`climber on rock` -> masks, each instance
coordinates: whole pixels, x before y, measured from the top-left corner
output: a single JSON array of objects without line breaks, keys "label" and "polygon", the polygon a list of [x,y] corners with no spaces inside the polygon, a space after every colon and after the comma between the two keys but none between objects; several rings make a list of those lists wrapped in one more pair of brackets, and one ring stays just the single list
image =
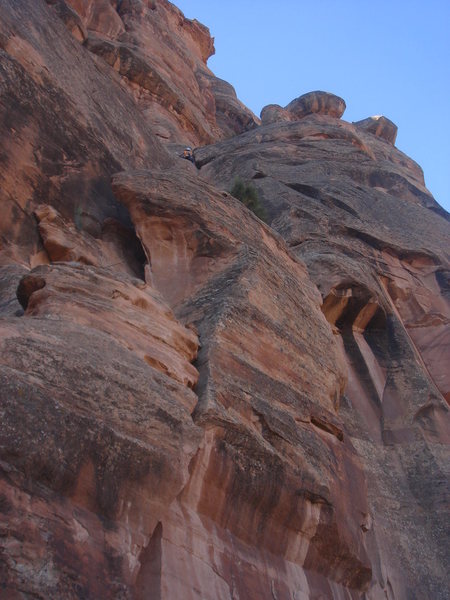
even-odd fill
[{"label": "climber on rock", "polygon": [[187,160],[188,160],[193,163],[195,162],[193,154],[192,148],[188,147],[186,147],[183,152],[183,153],[182,157]]}]

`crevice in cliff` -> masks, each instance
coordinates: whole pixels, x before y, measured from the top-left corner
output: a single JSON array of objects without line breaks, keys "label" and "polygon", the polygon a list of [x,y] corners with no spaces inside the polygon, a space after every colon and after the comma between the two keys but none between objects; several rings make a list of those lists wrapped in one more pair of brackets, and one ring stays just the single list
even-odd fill
[{"label": "crevice in cliff", "polygon": [[[183,142],[193,146],[238,133],[258,122],[234,97],[234,90],[203,67],[213,46],[208,31],[165,0],[51,0],[62,21],[40,0],[1,1],[0,44],[10,55],[1,52],[2,118],[0,160],[4,215],[0,243],[3,262],[49,266],[6,272],[0,267],[2,451],[11,480],[1,507],[8,512],[2,524],[4,594],[13,596],[168,599],[214,598],[281,598],[440,597],[445,593],[445,562],[435,547],[444,548],[445,493],[443,441],[448,433],[448,412],[421,363],[427,346],[434,364],[445,361],[443,296],[450,297],[443,222],[417,168],[393,147],[354,129],[334,113],[331,95],[308,95],[319,115],[302,115],[301,98],[289,105],[299,110],[266,109],[267,120],[307,117],[296,123],[277,123],[196,152],[196,168],[208,165],[202,173],[168,153]],[[304,246],[298,250],[308,267],[291,260],[282,243],[230,198],[207,184],[203,177],[227,186],[232,173],[253,179],[283,234]],[[107,179],[113,171],[134,169],[127,206],[134,219],[114,199]],[[61,219],[46,208],[39,226],[45,250],[41,249],[32,213],[42,202],[59,211]],[[311,279],[324,291],[341,281],[323,300],[329,327],[319,310],[320,297]],[[348,406],[337,406],[348,360]],[[392,277],[390,301],[378,278]],[[367,502],[376,528],[366,535]],[[369,561],[378,572],[369,591]],[[20,302],[27,317],[14,318]]]},{"label": "crevice in cliff", "polygon": [[450,302],[450,271],[443,268],[438,268],[435,274],[437,283],[438,283],[441,292],[444,297]]},{"label": "crevice in cliff", "polygon": [[322,306],[322,311],[330,324],[342,332],[349,330],[363,332],[370,329],[382,329],[386,327],[386,314],[376,298],[369,290],[360,284],[344,282],[332,288],[332,289],[324,299]]},{"label": "crevice in cliff", "polygon": [[199,371],[199,379],[194,391],[198,398],[198,403],[193,413],[194,422],[201,418],[202,408],[208,404],[208,388],[210,376],[209,354],[212,350],[211,346],[215,331],[219,325],[229,297],[233,294],[234,286],[242,272],[243,268],[242,260],[237,260],[227,265],[225,269],[213,276],[199,289],[175,309],[176,316],[184,323],[192,324],[198,332],[200,343],[198,354],[192,365]]},{"label": "crevice in cliff", "polygon": [[32,294],[44,288],[46,284],[45,278],[37,275],[31,274],[32,275],[27,275],[22,278],[17,289],[17,298],[25,311],[28,306],[29,301]]},{"label": "crevice in cliff", "polygon": [[[449,386],[448,368],[443,355],[439,357],[436,348],[441,348],[445,351],[448,333],[448,310],[449,292],[448,269],[442,268],[434,270],[434,261],[428,257],[414,253],[405,257],[399,266],[404,269],[403,277],[385,277],[381,280],[391,304],[392,310],[401,324],[403,332],[413,350],[416,360],[442,395],[447,401],[450,395]],[[441,293],[437,300],[434,293],[430,293],[430,282],[432,282],[432,289]],[[430,337],[434,331],[434,341],[430,349]]]},{"label": "crevice in cliff", "polygon": [[139,556],[140,567],[134,588],[136,600],[146,600],[150,598],[153,600],[163,600],[162,591],[162,567],[163,559],[162,540],[163,526],[161,522],[158,522],[146,547],[143,548]]},{"label": "crevice in cliff", "polygon": [[55,262],[76,262],[86,265],[91,265],[121,272],[125,271],[131,275],[144,280],[146,259],[145,252],[132,224],[126,225],[115,218],[107,218],[102,224],[98,224],[96,235],[84,222],[83,216],[90,217],[81,212],[75,213],[73,221],[67,220],[53,207],[43,203],[35,209],[34,213],[37,219],[39,235],[48,260],[42,262],[46,263]]},{"label": "crevice in cliff", "polygon": [[312,415],[311,418],[311,423],[318,428],[336,437],[339,441],[343,441],[344,435],[342,429],[331,423],[327,421],[322,418]]},{"label": "crevice in cliff", "polygon": [[382,348],[387,352],[387,318],[386,313],[370,290],[358,284],[343,283],[331,290],[324,300],[322,310],[329,322],[341,336],[343,345],[348,362],[350,391],[360,389],[357,400],[361,405],[360,410],[363,411],[364,402],[368,403],[367,409],[376,419],[376,423],[371,421],[371,428],[377,438],[380,434],[380,426],[383,414],[383,397],[387,379],[386,367]]},{"label": "crevice in cliff", "polygon": [[[336,197],[338,193],[338,190],[334,191],[331,193],[320,188],[305,184],[295,183],[282,183],[287,187],[306,197],[316,201],[322,206],[333,211],[337,208],[342,210],[356,219],[360,220],[361,218],[357,211],[350,206],[345,202]],[[294,210],[300,213],[302,209],[295,208]],[[305,213],[310,220],[311,215],[305,211]]]},{"label": "crevice in cliff", "polygon": [[377,423],[380,423],[382,416],[382,401],[385,382],[385,375],[379,376],[372,372],[371,365],[376,364],[365,356],[362,351],[354,336],[350,331],[342,334],[343,343],[349,364],[352,368],[353,372],[357,374],[358,382],[371,402],[371,406],[372,412],[377,416]]}]

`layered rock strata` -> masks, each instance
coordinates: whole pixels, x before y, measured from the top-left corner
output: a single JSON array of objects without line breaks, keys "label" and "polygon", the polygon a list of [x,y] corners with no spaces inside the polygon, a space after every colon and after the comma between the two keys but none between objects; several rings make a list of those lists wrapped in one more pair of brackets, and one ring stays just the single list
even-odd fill
[{"label": "layered rock strata", "polygon": [[4,598],[25,596],[65,598],[126,598],[139,570],[139,558],[162,514],[183,488],[188,478],[188,466],[201,441],[201,433],[190,418],[197,399],[191,388],[199,376],[191,363],[197,351],[197,336],[178,322],[160,296],[142,281],[77,263],[63,263],[35,268],[21,280],[17,294],[26,314],[12,319],[0,319],[1,427],[0,439],[1,457],[0,497],[1,501],[1,579]]},{"label": "layered rock strata", "polygon": [[[128,0],[109,2],[70,0],[59,0],[58,6],[63,5],[76,11],[86,32],[82,40],[88,50],[99,56],[122,76],[124,84],[136,99],[145,119],[151,121],[154,134],[163,141],[188,145],[197,145],[231,136],[256,126],[259,120],[237,98],[233,87],[228,83],[215,77],[206,64],[209,57],[215,53],[213,42],[208,29],[197,21],[186,19],[179,9],[166,0]],[[72,20],[64,18],[65,22],[71,32],[77,36],[80,26],[74,31]]]},{"label": "layered rock strata", "polygon": [[105,64],[96,59],[71,36],[52,8],[41,2],[19,1],[3,4],[0,28],[0,81],[3,117],[0,124],[2,147],[0,158],[0,200],[3,212],[0,226],[2,262],[17,261],[32,266],[45,262],[33,212],[42,203],[53,205],[65,218],[94,237],[99,237],[105,218],[114,219],[130,227],[129,218],[112,194],[109,181],[110,173],[127,168],[137,168],[150,164],[168,167],[172,160],[153,135],[149,124],[142,117],[129,93],[121,86],[119,77]]},{"label": "layered rock strata", "polygon": [[[0,264],[0,598],[215,599],[442,600],[448,596],[447,494],[448,434],[449,230],[447,216],[425,188],[421,168],[394,147],[396,126],[383,116],[351,124],[341,120],[346,102],[330,93],[311,91],[284,107],[266,106],[259,120],[238,101],[231,86],[214,77],[205,64],[214,47],[206,26],[187,19],[167,0],[20,0],[0,6],[0,201],[2,210]],[[237,175],[256,188],[271,225],[264,224],[227,192]],[[196,145],[195,164],[177,158],[181,144]]]}]

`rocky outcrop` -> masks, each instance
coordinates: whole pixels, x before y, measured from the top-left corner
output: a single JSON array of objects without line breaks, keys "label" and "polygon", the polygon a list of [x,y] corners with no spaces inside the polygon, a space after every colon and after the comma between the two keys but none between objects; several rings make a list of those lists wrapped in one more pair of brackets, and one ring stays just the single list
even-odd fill
[{"label": "rocky outcrop", "polygon": [[[290,102],[287,106],[283,108],[275,104],[268,105],[263,108],[260,115],[262,124],[267,125],[272,123],[290,121],[297,121],[307,116],[314,114],[327,115],[339,119],[344,113],[346,106],[345,101],[341,98],[330,93],[322,91],[315,91],[303,95]],[[366,130],[368,129],[362,125]]]},{"label": "rocky outcrop", "polygon": [[106,219],[97,238],[83,231],[81,214],[73,222],[64,220],[56,209],[48,205],[39,205],[34,213],[39,223],[38,227],[47,258],[46,262],[78,262],[83,264],[104,267],[112,267],[119,272],[123,271],[138,277],[143,277],[144,271],[145,255],[134,233],[115,219]]},{"label": "rocky outcrop", "polygon": [[295,99],[286,106],[286,110],[291,114],[293,118],[297,120],[311,114],[319,114],[328,115],[339,119],[344,113],[346,106],[345,101],[341,98],[333,94],[321,91],[315,91],[303,95]]},{"label": "rocky outcrop", "polygon": [[[426,189],[420,167],[394,147],[396,127],[383,116],[351,124],[341,119],[345,101],[326,92],[307,93],[286,106],[265,106],[260,121],[238,101],[231,86],[214,77],[205,64],[214,49],[207,27],[187,19],[169,1],[17,0],[0,8],[0,139],[0,237],[0,596],[5,598],[242,599],[443,600],[448,597],[445,472],[448,460],[449,232],[447,216]],[[265,224],[228,192],[237,177],[256,189],[267,216]],[[209,144],[195,149],[195,164],[177,158],[180,144]]]},{"label": "rocky outcrop", "polygon": [[[300,121],[270,123],[227,142],[197,150],[196,157],[203,176],[227,190],[236,176],[252,182],[275,230],[281,234],[298,257],[305,261],[312,279],[319,287],[323,300],[322,310],[333,329],[347,364],[348,382],[339,413],[345,438],[348,434],[368,475],[368,503],[373,539],[369,542],[373,571],[367,598],[445,598],[447,586],[445,536],[440,524],[446,519],[445,494],[441,493],[447,450],[448,384],[442,356],[448,357],[450,311],[447,288],[449,224],[424,186],[421,168],[365,126],[338,121],[335,116],[317,115],[304,116]],[[434,557],[424,562],[423,556]]]},{"label": "rocky outcrop", "polygon": [[[129,218],[110,192],[110,174],[124,169],[169,166],[178,152],[177,146],[168,153],[157,140],[195,145],[220,139],[256,125],[258,121],[237,99],[231,86],[215,78],[204,63],[214,48],[206,28],[183,17],[181,12],[168,2],[160,2],[155,9],[149,3],[137,1],[119,3],[83,1],[34,2],[21,0],[2,8],[0,31],[0,80],[5,100],[0,133],[5,151],[0,158],[0,197],[4,215],[0,228],[4,241],[0,251],[33,267],[42,261],[40,238],[36,234],[33,212],[41,202],[58,209],[63,218],[80,222],[88,234],[98,237],[106,219],[113,219],[129,227]],[[68,35],[64,23],[75,36]]]},{"label": "rocky outcrop", "polygon": [[[118,13],[117,10],[121,2],[118,0],[59,0],[71,8],[78,14],[87,30],[95,32],[104,37],[112,39],[116,38],[125,32],[125,26]],[[47,3],[52,4],[52,0],[45,0]]]},{"label": "rocky outcrop", "polygon": [[[65,0],[64,4],[78,15],[88,35],[85,45],[87,49],[104,59],[111,67],[120,73],[143,113],[147,122],[151,122],[155,134],[164,142],[194,146],[231,136],[256,126],[259,120],[237,99],[234,89],[231,85],[216,78],[206,65],[207,60],[214,52],[214,45],[208,29],[197,21],[186,19],[179,9],[166,0],[155,2],[132,0],[117,2],[85,0]],[[73,30],[72,22],[64,18],[65,23]]]},{"label": "rocky outcrop", "polygon": [[73,39],[52,9],[43,2],[20,1],[3,5],[0,26],[0,83],[3,98],[0,131],[3,150],[0,157],[0,200],[2,209],[0,254],[8,261],[18,261],[30,267],[42,262],[42,247],[33,213],[37,206],[44,203],[55,207],[65,219],[76,222],[80,228],[95,237],[99,235],[106,219],[113,218],[130,228],[129,217],[113,196],[109,182],[111,173],[126,168],[136,168],[150,165],[168,166],[172,160],[153,135],[149,124],[144,121],[133,100],[121,85],[118,77]]},{"label": "rocky outcrop", "polygon": [[290,121],[291,119],[291,115],[287,110],[276,104],[271,104],[264,107],[261,111],[260,117],[263,125],[266,125],[277,122]]},{"label": "rocky outcrop", "polygon": [[87,29],[85,23],[78,12],[77,12],[63,0],[46,0],[47,4],[51,5],[72,35],[76,39],[80,42],[83,42],[87,37]]},{"label": "rocky outcrop", "polygon": [[374,116],[354,123],[355,126],[371,133],[379,137],[384,139],[392,144],[395,144],[397,133],[397,126],[390,120],[383,116]]},{"label": "rocky outcrop", "polygon": [[[66,315],[87,327],[105,332],[122,344],[127,350],[132,351],[156,369],[191,388],[195,386],[198,376],[196,369],[190,363],[196,358],[198,345],[196,334],[180,326],[157,293],[139,280],[132,280],[132,286],[126,277],[110,276],[108,272],[76,265],[67,266],[63,263],[58,265],[37,267],[21,279],[17,291],[17,296],[25,311],[25,316],[39,317],[51,314],[53,318],[62,317]],[[148,314],[152,314],[152,319],[148,319]],[[97,304],[96,311],[92,308]]]}]

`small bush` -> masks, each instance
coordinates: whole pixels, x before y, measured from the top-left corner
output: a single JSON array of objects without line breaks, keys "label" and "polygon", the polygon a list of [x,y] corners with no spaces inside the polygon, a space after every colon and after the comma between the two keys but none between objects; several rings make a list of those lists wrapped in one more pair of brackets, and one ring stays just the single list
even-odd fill
[{"label": "small bush", "polygon": [[264,208],[261,204],[258,195],[257,189],[249,183],[246,183],[241,179],[237,177],[234,181],[230,193],[232,196],[239,200],[257,216],[262,220],[266,221],[267,216]]}]

